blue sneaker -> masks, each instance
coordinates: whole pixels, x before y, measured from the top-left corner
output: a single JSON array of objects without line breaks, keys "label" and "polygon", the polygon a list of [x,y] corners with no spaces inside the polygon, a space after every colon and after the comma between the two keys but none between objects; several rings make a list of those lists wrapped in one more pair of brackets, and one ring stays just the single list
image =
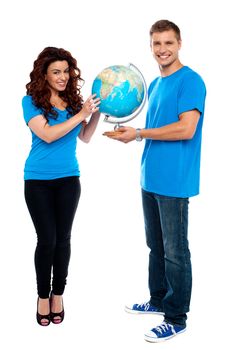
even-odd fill
[{"label": "blue sneaker", "polygon": [[179,334],[184,332],[186,330],[186,326],[180,326],[174,325],[164,322],[159,326],[157,327],[152,329],[152,330],[145,334],[145,338],[144,339],[149,342],[159,342],[167,340]]},{"label": "blue sneaker", "polygon": [[144,302],[146,303],[139,304],[135,304],[132,306],[125,306],[125,311],[129,313],[138,314],[153,314],[164,315],[164,314],[161,309],[160,309],[156,307],[151,305],[150,302]]}]

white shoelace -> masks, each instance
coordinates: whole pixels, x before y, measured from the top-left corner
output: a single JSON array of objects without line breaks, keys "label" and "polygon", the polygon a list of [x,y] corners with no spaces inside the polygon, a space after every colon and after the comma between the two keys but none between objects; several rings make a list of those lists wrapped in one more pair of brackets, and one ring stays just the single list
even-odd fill
[{"label": "white shoelace", "polygon": [[154,329],[159,332],[161,334],[162,334],[167,331],[169,330],[169,327],[171,329],[172,333],[175,333],[173,326],[165,322],[164,322],[159,326]]},{"label": "white shoelace", "polygon": [[137,305],[139,305],[139,307],[144,307],[145,311],[147,311],[149,309],[150,305],[150,303],[149,302],[145,302]]}]

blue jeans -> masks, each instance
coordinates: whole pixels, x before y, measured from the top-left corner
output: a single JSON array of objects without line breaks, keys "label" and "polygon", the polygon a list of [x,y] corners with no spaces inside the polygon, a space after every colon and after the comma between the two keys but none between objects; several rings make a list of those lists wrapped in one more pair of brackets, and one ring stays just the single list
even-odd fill
[{"label": "blue jeans", "polygon": [[164,196],[142,190],[142,198],[144,217],[146,237],[147,244],[150,250],[149,257],[149,277],[150,303],[159,308],[165,313],[165,321],[177,325],[186,325],[187,313],[189,309],[191,294],[192,282],[192,278],[190,254],[187,235],[188,231],[188,207],[189,199]]}]

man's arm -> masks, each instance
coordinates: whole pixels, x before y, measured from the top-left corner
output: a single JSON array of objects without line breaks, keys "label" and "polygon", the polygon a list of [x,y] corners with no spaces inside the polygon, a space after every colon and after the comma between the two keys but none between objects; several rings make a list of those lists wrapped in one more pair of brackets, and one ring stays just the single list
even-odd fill
[{"label": "man's arm", "polygon": [[[143,129],[140,130],[140,135],[142,138],[155,140],[166,141],[170,141],[187,140],[192,139],[195,133],[196,129],[200,117],[200,113],[197,109],[182,113],[179,117],[179,121],[159,128]],[[111,138],[122,142],[127,143],[136,139],[136,129],[129,127],[123,127],[118,129],[116,134],[112,133],[109,136],[107,132],[105,135]]]}]

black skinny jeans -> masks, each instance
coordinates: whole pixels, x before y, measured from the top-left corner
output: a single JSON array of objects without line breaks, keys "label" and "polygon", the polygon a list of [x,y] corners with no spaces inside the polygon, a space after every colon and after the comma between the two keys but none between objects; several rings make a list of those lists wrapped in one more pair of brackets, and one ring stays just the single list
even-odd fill
[{"label": "black skinny jeans", "polygon": [[81,191],[79,177],[74,176],[48,180],[25,180],[25,198],[37,235],[37,244],[35,252],[35,265],[37,281],[37,287],[39,298],[48,298],[52,287],[53,294],[62,295],[65,288],[71,249],[70,244],[71,232],[73,221],[79,200]]}]

